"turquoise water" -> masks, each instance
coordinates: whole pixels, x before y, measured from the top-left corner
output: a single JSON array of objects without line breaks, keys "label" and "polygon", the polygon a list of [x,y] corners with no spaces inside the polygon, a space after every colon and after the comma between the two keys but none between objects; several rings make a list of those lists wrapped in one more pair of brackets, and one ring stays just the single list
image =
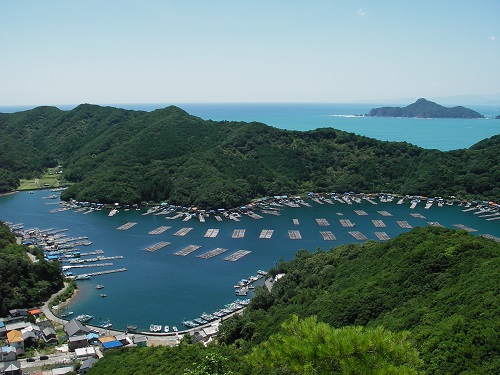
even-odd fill
[{"label": "turquoise water", "polygon": [[[409,210],[409,204],[381,203],[374,205],[366,202],[350,205],[337,203],[320,205],[313,202],[311,208],[305,207],[297,208],[283,207],[281,216],[264,215],[263,219],[255,220],[245,216],[238,222],[226,220],[219,222],[210,217],[204,224],[195,219],[185,222],[179,220],[166,220],[163,215],[140,215],[145,211],[123,211],[110,218],[105,210],[85,215],[71,211],[50,214],[54,200],[41,198],[54,193],[47,191],[35,191],[34,194],[22,193],[0,197],[0,220],[16,223],[24,223],[25,228],[67,228],[70,237],[88,236],[93,245],[79,248],[83,252],[99,249],[104,250],[106,256],[123,255],[123,259],[113,260],[113,266],[104,269],[128,268],[126,272],[97,276],[89,280],[79,282],[79,294],[69,308],[77,314],[89,313],[95,316],[93,323],[98,324],[100,320],[110,319],[114,328],[125,329],[127,324],[138,324],[141,330],[147,330],[150,324],[176,325],[180,328],[182,320],[198,317],[202,313],[217,310],[235,299],[233,285],[242,278],[254,275],[258,269],[266,270],[272,267],[282,258],[289,261],[300,248],[312,251],[318,248],[326,249],[342,243],[358,242],[347,231],[358,230],[368,238],[376,240],[375,231],[384,231],[392,238],[409,229],[401,229],[395,221],[406,220],[414,227],[427,225],[431,220],[452,228],[454,224],[462,224],[478,230],[476,234],[490,234],[500,237],[500,220],[488,221],[470,212],[462,212],[463,207],[447,206],[440,208],[434,206],[426,211],[421,203],[415,210]],[[196,256],[217,247],[229,249],[226,253],[207,260],[201,259]],[[252,252],[236,262],[223,261],[223,257],[241,249]],[[172,255],[177,251],[191,244],[202,246],[199,250],[185,257]],[[161,241],[168,241],[170,245],[152,253],[146,253],[143,249]],[[160,235],[149,235],[147,232],[164,225],[173,227]],[[274,229],[272,239],[258,239],[262,229]],[[303,240],[289,240],[288,230],[300,230]],[[319,231],[332,231],[337,241],[324,241]],[[204,238],[205,232],[211,228],[221,229],[217,238]],[[177,230],[186,226],[194,229],[184,237],[173,236]],[[232,239],[234,229],[247,229],[243,239]],[[338,219],[348,219],[356,224],[356,228],[343,228]],[[138,222],[128,231],[115,230],[125,222]],[[317,224],[315,218],[326,218],[331,225],[323,228]],[[370,220],[383,220],[388,228],[376,228]],[[353,210],[365,210],[368,216],[358,216]],[[413,217],[410,213],[419,213],[425,216],[426,220]],[[376,211],[389,211],[393,216],[385,217]],[[98,284],[103,284],[106,288],[100,291],[94,288]],[[293,218],[299,219],[300,226],[293,225]],[[101,298],[99,293],[106,293],[108,298]],[[90,268],[87,273],[102,269]],[[86,272],[74,270],[75,274]]]},{"label": "turquoise water", "polygon": [[[405,141],[420,147],[445,151],[454,149],[467,148],[484,139],[500,133],[500,120],[492,119],[499,114],[500,108],[489,106],[474,106],[470,107],[488,118],[479,120],[453,119],[412,119],[368,117],[352,116],[366,114],[371,108],[385,106],[389,104],[278,104],[274,103],[268,104],[263,103],[221,104],[178,103],[174,104],[191,114],[205,119],[239,121],[258,121],[282,129],[305,131],[325,127],[331,127],[385,141]],[[119,104],[113,106],[129,109],[150,111],[166,106],[170,104]],[[13,112],[31,108],[29,107],[0,107],[0,112]],[[66,110],[75,106],[60,106]]]}]

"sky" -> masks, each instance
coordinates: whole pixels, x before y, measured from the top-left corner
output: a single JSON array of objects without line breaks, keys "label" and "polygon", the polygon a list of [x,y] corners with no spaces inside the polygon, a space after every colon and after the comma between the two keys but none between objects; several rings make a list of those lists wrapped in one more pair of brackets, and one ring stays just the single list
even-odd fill
[{"label": "sky", "polygon": [[389,103],[408,98],[432,98],[474,95],[500,95],[500,0],[418,0],[366,1],[344,0],[143,0],[139,1],[115,0],[0,0],[0,106],[16,105],[101,104],[130,103],[299,102],[344,103],[366,101]]}]

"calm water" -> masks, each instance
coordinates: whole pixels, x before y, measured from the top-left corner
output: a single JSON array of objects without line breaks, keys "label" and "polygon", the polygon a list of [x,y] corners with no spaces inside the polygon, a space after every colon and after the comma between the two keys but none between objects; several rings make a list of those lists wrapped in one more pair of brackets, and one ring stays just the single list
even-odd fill
[{"label": "calm water", "polygon": [[[357,242],[347,231],[358,230],[370,239],[376,239],[374,232],[383,230],[392,238],[409,229],[401,229],[396,220],[407,220],[413,227],[427,225],[427,221],[436,221],[448,227],[459,223],[478,230],[477,234],[487,233],[500,237],[500,220],[488,221],[470,212],[464,213],[459,206],[433,207],[426,211],[422,205],[411,211],[408,204],[382,203],[375,205],[366,202],[350,205],[337,203],[320,205],[312,202],[313,207],[283,208],[281,217],[266,215],[259,221],[244,216],[240,222],[226,220],[219,222],[210,217],[204,224],[195,219],[185,222],[178,220],[166,220],[163,215],[152,215],[142,216],[143,211],[123,211],[112,217],[108,217],[106,210],[85,215],[71,211],[49,214],[50,210],[59,206],[52,204],[55,200],[41,198],[53,194],[48,191],[35,191],[34,194],[22,193],[0,197],[0,219],[11,223],[24,223],[25,228],[67,228],[70,237],[88,236],[93,245],[79,248],[83,252],[99,249],[105,250],[105,256],[122,255],[124,259],[113,260],[113,266],[104,268],[88,268],[87,272],[125,267],[127,272],[98,276],[86,281],[79,281],[79,294],[69,308],[77,314],[88,313],[95,316],[94,325],[109,318],[116,329],[125,329],[127,324],[138,324],[140,329],[147,330],[150,324],[174,325],[181,326],[181,320],[196,318],[203,312],[212,312],[235,299],[233,285],[239,280],[255,274],[258,269],[270,269],[281,257],[289,261],[299,249],[314,250],[319,247],[325,249],[343,243]],[[227,253],[205,260],[196,256],[217,247],[228,248]],[[252,252],[236,262],[223,261],[223,257],[241,249]],[[172,254],[190,244],[202,246],[199,250],[185,257],[176,256]],[[152,253],[143,251],[144,248],[161,241],[172,242],[169,246]],[[333,231],[337,241],[324,241],[319,231]],[[148,232],[163,225],[173,227],[160,235],[149,235]],[[275,231],[271,239],[258,239],[262,229],[271,229]],[[300,230],[303,240],[290,240],[287,233],[291,230]],[[203,238],[209,228],[221,229],[217,238]],[[356,228],[342,228],[338,219],[348,219],[356,224]],[[138,222],[129,231],[117,231],[117,227],[127,222]],[[234,229],[246,229],[245,237],[241,239],[232,239]],[[194,228],[184,237],[173,236],[177,230],[186,227]],[[315,218],[326,218],[331,225],[323,228],[317,224]],[[375,228],[371,220],[383,220],[388,228]],[[425,216],[426,220],[412,217],[409,213],[419,213]],[[389,211],[393,216],[386,218],[376,211]],[[365,210],[368,216],[358,216],[353,210]],[[100,292],[94,288],[98,283],[106,286]],[[294,225],[292,218],[298,218],[301,225]],[[99,298],[102,292],[107,294],[108,298]],[[74,270],[75,274],[86,272]]]},{"label": "calm water", "polygon": [[[367,117],[353,116],[367,113],[371,108],[390,105],[390,104],[262,104],[255,103],[237,104],[176,104],[176,105],[193,115],[206,119],[240,121],[258,121],[282,129],[306,131],[318,128],[331,127],[385,141],[405,141],[424,148],[437,149],[444,151],[469,147],[481,140],[500,133],[500,120],[492,119],[499,114],[500,108],[491,106],[469,106],[483,115],[488,119],[475,120],[453,119],[410,119]],[[129,109],[151,111],[155,109],[162,108],[170,104],[118,104],[112,106]],[[31,107],[0,107],[0,112],[13,112],[33,108]],[[75,106],[61,106],[65,111]]]}]

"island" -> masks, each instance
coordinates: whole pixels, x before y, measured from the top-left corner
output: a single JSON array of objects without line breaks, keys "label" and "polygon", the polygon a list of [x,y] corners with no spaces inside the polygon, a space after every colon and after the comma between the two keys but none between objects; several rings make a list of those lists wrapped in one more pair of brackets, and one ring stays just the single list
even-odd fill
[{"label": "island", "polygon": [[461,106],[451,107],[445,107],[431,101],[429,101],[423,98],[419,98],[416,102],[405,107],[388,107],[374,108],[365,116],[382,117],[396,117],[419,118],[454,118],[471,119],[484,118],[484,116],[477,112],[468,108]]},{"label": "island", "polygon": [[500,119],[500,115],[499,115],[494,118],[496,119]]}]

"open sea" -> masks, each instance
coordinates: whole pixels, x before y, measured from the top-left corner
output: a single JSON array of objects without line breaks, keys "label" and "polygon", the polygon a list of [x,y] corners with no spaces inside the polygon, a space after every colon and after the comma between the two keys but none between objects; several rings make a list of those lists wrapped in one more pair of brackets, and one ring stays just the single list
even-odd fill
[{"label": "open sea", "polygon": [[[224,219],[221,223],[210,217],[204,224],[194,218],[189,221],[166,220],[164,215],[141,215],[144,211],[121,211],[110,218],[107,211],[98,211],[85,215],[80,212],[68,211],[50,214],[50,210],[58,207],[56,199],[44,199],[54,192],[40,190],[33,193],[23,192],[0,197],[0,220],[13,223],[24,223],[24,228],[67,229],[70,237],[87,236],[93,244],[79,247],[81,253],[102,249],[105,256],[124,256],[111,261],[113,266],[71,270],[76,274],[126,267],[126,272],[96,276],[89,280],[79,281],[79,292],[68,308],[75,314],[91,314],[95,318],[88,323],[95,324],[110,319],[114,329],[125,329],[128,324],[138,325],[140,330],[148,331],[150,324],[177,326],[181,330],[181,322],[219,309],[236,299],[233,286],[240,280],[272,267],[281,259],[290,260],[299,249],[313,251],[318,248],[327,249],[343,243],[359,242],[348,232],[357,230],[370,240],[378,240],[374,232],[385,232],[391,239],[410,228],[401,228],[397,221],[406,221],[412,227],[428,225],[429,221],[453,228],[460,224],[475,230],[474,235],[487,234],[500,237],[500,220],[489,220],[475,211],[463,212],[463,206],[433,206],[426,211],[422,202],[413,210],[409,208],[409,201],[402,205],[378,202],[377,206],[365,201],[350,205],[337,203],[321,205],[311,201],[312,207],[283,207],[280,216],[264,215],[264,219],[256,220],[243,215],[240,222]],[[278,128],[305,131],[322,127],[331,127],[383,140],[408,142],[422,147],[443,150],[466,148],[483,139],[500,133],[500,121],[491,119],[499,113],[495,107],[470,107],[488,117],[483,120],[417,119],[363,117],[355,116],[382,105],[348,104],[175,104],[191,114],[206,119],[240,121],[259,121]],[[225,261],[224,257],[238,250],[249,250],[249,254],[235,262]],[[123,108],[150,111],[167,105],[114,105]],[[197,256],[219,247],[228,251],[210,259],[202,259]],[[198,250],[186,256],[177,256],[173,254],[189,245],[201,246]],[[166,240],[169,245],[155,252],[145,252],[144,248]],[[319,231],[331,231],[337,238],[333,241],[324,241]],[[275,230],[271,239],[259,239],[259,233],[265,229]],[[220,229],[217,238],[204,238],[207,229]],[[302,240],[290,240],[288,230],[299,230]],[[355,228],[345,228],[339,223],[340,219],[348,219],[356,224]],[[160,235],[147,234],[160,226],[172,227]],[[122,232],[116,228],[128,222],[138,223],[128,230]],[[244,238],[231,238],[235,229],[245,229]],[[193,228],[184,237],[173,235],[181,228]],[[12,112],[30,108],[0,107],[0,112]],[[387,227],[378,229],[371,220],[382,220]],[[325,227],[318,225],[317,218],[325,218],[330,225]],[[94,288],[100,283],[106,287],[99,291]],[[387,211],[393,216],[383,216],[379,211]],[[359,215],[356,210],[366,211],[367,215]],[[299,220],[299,225],[292,224],[295,218]],[[100,293],[106,293],[108,298],[101,298]],[[410,215],[421,214],[425,219]]]}]

